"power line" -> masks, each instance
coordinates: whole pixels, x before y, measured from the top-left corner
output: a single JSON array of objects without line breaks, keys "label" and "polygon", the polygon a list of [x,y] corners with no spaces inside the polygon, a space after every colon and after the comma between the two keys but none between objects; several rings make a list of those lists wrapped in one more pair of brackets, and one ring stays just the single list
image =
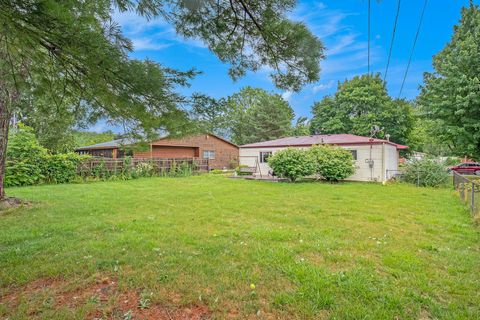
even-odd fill
[{"label": "power line", "polygon": [[368,75],[370,75],[370,46],[371,38],[370,40],[371,34],[371,0],[368,0],[368,54],[367,52],[368,60]]},{"label": "power line", "polygon": [[415,37],[412,49],[410,55],[405,73],[403,78],[402,83],[398,97],[399,99],[401,95],[404,87],[405,82],[409,69],[414,52],[417,41],[419,35],[423,20],[425,11],[428,1],[429,0],[424,0],[424,5],[422,10],[420,19],[419,23]]},{"label": "power line", "polygon": [[393,29],[391,41],[390,45],[388,58],[383,80],[385,82],[388,72],[390,61],[392,53],[393,46],[396,32],[398,19],[400,10],[401,2],[401,0],[398,0],[396,15]]}]

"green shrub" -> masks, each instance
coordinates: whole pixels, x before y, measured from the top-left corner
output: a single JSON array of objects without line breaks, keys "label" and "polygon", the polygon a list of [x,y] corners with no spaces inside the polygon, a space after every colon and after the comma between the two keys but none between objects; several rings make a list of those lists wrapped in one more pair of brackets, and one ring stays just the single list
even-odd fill
[{"label": "green shrub", "polygon": [[453,166],[457,165],[461,163],[461,160],[457,157],[448,157],[443,161],[443,165],[446,166]]},{"label": "green shrub", "polygon": [[276,152],[274,155],[273,155],[268,158],[268,164],[273,170],[276,175],[287,178],[291,181],[294,182],[300,178],[310,175],[314,174],[316,167],[314,162],[308,151],[296,148],[290,148]]},{"label": "green shrub", "polygon": [[193,167],[188,162],[184,161],[178,167],[176,176],[184,177],[189,176],[191,176],[193,172]]},{"label": "green shrub", "polygon": [[76,153],[68,153],[66,154],[61,154],[47,155],[42,165],[42,169],[43,181],[49,183],[68,183],[76,181],[77,173],[77,169],[80,163],[91,157],[88,156],[75,154]]},{"label": "green shrub", "polygon": [[5,186],[22,186],[31,185],[39,183],[43,177],[41,173],[41,167],[37,164],[33,164],[27,160],[14,160],[16,161],[7,160],[5,170],[5,175],[4,182]]},{"label": "green shrub", "polygon": [[355,172],[355,168],[351,152],[338,146],[324,145],[314,146],[310,149],[308,151],[314,160],[316,168],[315,173],[319,174],[324,179],[328,181],[337,181],[342,180],[354,174]]},{"label": "green shrub", "polygon": [[134,168],[133,173],[134,177],[151,177],[155,175],[155,167],[153,163],[149,162],[140,162],[142,163],[138,163],[136,167]]},{"label": "green shrub", "polygon": [[404,181],[415,184],[419,186],[432,187],[437,187],[446,185],[449,178],[446,168],[444,165],[433,160],[425,158],[421,160],[414,160],[408,163],[404,167],[405,171],[403,177]]},{"label": "green shrub", "polygon": [[36,138],[32,128],[19,124],[18,128],[10,130],[9,137],[9,142],[7,148],[5,174],[5,186],[13,186],[30,185],[38,183],[44,178],[42,174],[42,166],[48,153],[46,149],[41,146]]}]

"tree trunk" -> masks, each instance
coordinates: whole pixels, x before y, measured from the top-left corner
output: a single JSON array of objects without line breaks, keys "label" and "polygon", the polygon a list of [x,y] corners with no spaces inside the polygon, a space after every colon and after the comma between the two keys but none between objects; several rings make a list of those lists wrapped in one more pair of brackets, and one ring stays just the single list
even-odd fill
[{"label": "tree trunk", "polygon": [[9,126],[11,118],[11,114],[8,109],[6,101],[0,98],[0,201],[4,200],[5,196],[4,187],[5,167],[6,159],[6,151],[8,140],[8,134]]}]

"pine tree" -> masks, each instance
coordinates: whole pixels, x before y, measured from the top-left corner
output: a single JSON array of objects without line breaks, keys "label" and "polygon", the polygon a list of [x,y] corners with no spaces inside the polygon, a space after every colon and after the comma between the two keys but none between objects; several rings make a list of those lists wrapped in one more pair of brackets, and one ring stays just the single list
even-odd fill
[{"label": "pine tree", "polygon": [[239,145],[275,139],[289,135],[292,129],[291,123],[294,117],[293,109],[290,106],[279,94],[272,94],[262,89],[249,87],[246,87],[228,98],[227,103],[231,117],[231,125],[232,141]]}]

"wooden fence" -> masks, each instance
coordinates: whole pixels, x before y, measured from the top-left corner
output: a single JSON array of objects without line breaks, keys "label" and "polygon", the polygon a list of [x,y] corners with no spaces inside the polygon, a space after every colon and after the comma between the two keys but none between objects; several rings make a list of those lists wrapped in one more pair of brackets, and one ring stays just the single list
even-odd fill
[{"label": "wooden fence", "polygon": [[480,212],[480,180],[477,180],[477,177],[473,176],[465,176],[453,171],[453,184],[455,189],[459,194],[460,198],[464,203],[468,205],[470,211],[473,216],[477,216]]},{"label": "wooden fence", "polygon": [[208,172],[210,168],[208,159],[196,158],[122,158],[118,159],[104,158],[99,158],[95,157],[81,162],[77,168],[78,175],[89,175],[99,168],[112,174],[122,173],[122,172],[134,170],[136,167],[145,163],[153,166],[155,172],[160,173],[170,172],[171,168],[188,165],[193,172]]}]

